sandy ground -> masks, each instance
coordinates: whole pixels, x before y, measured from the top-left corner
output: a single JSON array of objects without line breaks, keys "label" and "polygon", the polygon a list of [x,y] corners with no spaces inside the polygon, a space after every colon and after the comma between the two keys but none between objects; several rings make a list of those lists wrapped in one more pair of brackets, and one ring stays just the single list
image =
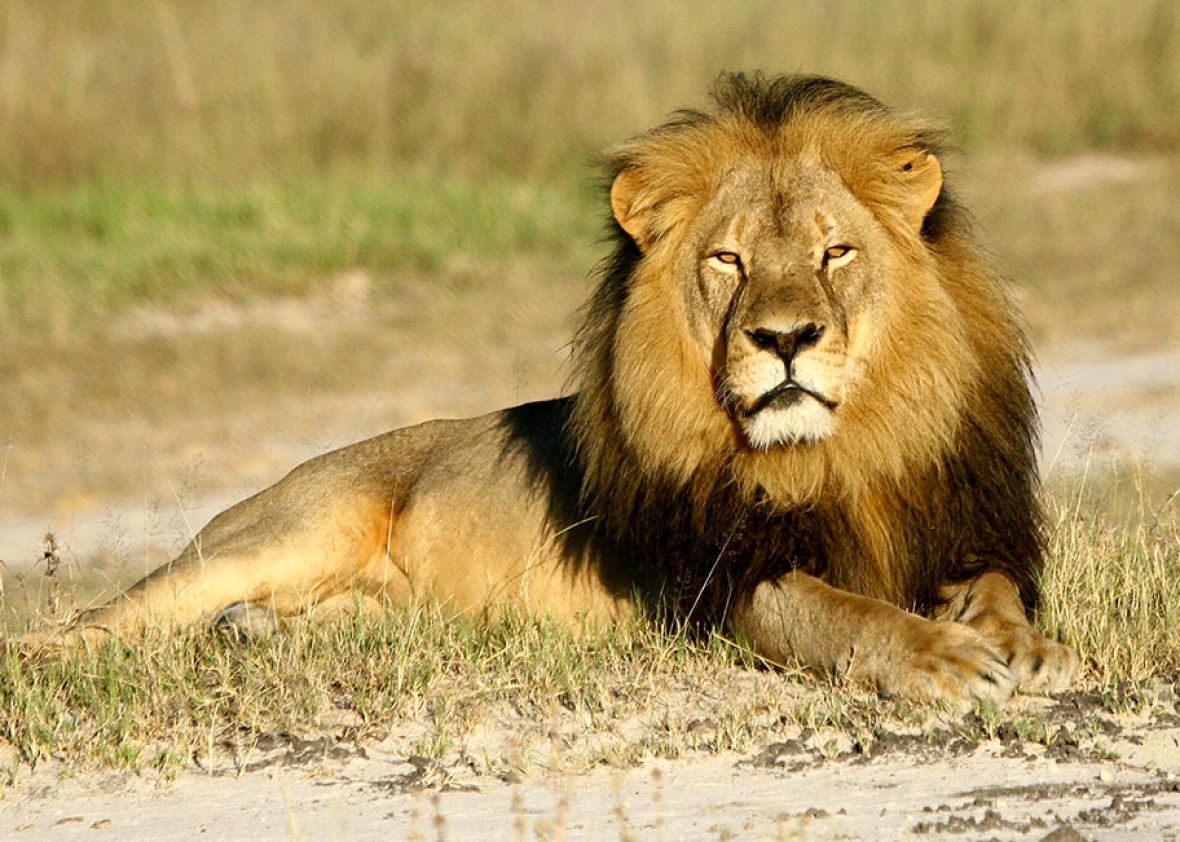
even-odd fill
[{"label": "sandy ground", "polygon": [[1100,468],[1119,462],[1134,462],[1157,470],[1180,467],[1180,351],[1165,349],[1153,353],[1129,355],[1102,353],[1101,349],[1062,347],[1048,350],[1038,373],[1043,432],[1043,469],[1049,477],[1077,475],[1089,465]]},{"label": "sandy ground", "polygon": [[917,739],[882,739],[870,752],[818,750],[814,740],[789,739],[764,745],[747,754],[712,756],[690,761],[654,762],[634,769],[603,769],[576,776],[539,776],[515,782],[464,775],[462,769],[437,770],[384,744],[348,749],[306,743],[257,760],[246,773],[186,771],[166,786],[118,772],[62,781],[49,766],[24,779],[0,801],[0,838],[19,840],[125,839],[130,840],[347,840],[358,839],[521,840],[834,839],[1091,840],[1180,840],[1180,719],[1172,718],[1104,720],[1113,736],[1100,744],[1045,746],[1028,744],[1011,735],[976,744],[959,739],[940,745]]}]

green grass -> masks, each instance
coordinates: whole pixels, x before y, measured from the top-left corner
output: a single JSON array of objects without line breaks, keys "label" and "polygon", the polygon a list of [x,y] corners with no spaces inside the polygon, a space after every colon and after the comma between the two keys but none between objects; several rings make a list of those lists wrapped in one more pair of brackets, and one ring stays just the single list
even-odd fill
[{"label": "green grass", "polygon": [[0,316],[10,324],[32,326],[93,324],[135,305],[172,306],[219,297],[237,300],[276,295],[300,296],[325,280],[360,266],[379,282],[410,276],[436,278],[451,289],[492,280],[495,273],[526,260],[533,264],[582,262],[601,227],[586,185],[531,183],[498,178],[478,183],[413,175],[370,177],[336,174],[293,183],[256,182],[247,186],[160,187],[97,182],[33,192],[0,191],[0,276],[6,279],[0,298]]}]

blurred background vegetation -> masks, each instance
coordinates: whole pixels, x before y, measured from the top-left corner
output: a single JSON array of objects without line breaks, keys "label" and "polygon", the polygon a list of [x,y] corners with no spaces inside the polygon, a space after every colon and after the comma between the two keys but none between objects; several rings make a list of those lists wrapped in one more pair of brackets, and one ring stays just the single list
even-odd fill
[{"label": "blurred background vegetation", "polygon": [[412,167],[474,178],[501,176],[529,179],[564,176],[592,151],[651,124],[676,104],[694,103],[721,67],[816,72],[845,78],[898,105],[926,109],[952,122],[964,147],[1021,146],[1049,155],[1099,147],[1172,147],[1180,138],[1180,11],[1168,0],[1036,0],[1015,4],[970,0],[891,0],[836,2],[626,0],[522,2],[518,0],[442,0],[432,3],[366,0],[221,2],[40,0],[6,3],[0,54],[0,102],[6,130],[0,140],[1,177],[13,185],[70,184],[103,177],[184,185],[261,176],[291,180],[345,169],[383,174]]},{"label": "blurred background vegetation", "polygon": [[1173,0],[1030,0],[1018,4],[973,0],[862,0],[855,2],[681,0],[440,0],[433,2],[223,0],[5,0],[0,6],[0,325],[61,336],[138,302],[168,304],[210,292],[233,298],[306,291],[323,277],[361,266],[381,290],[403,273],[429,273],[444,280],[474,262],[497,269],[520,258],[581,277],[591,263],[602,220],[589,164],[597,152],[657,122],[672,108],[701,103],[703,92],[722,68],[830,74],[864,87],[893,105],[922,111],[949,125],[963,151],[1053,158],[1095,150],[1150,154],[1175,148],[1180,138],[1180,14]]},{"label": "blurred background vegetation", "polygon": [[[1174,272],[1180,252],[1180,13],[1174,0],[824,0],[595,0],[250,0],[0,0],[0,521],[5,535],[41,536],[49,524],[68,542],[75,515],[130,499],[171,511],[179,499],[257,490],[304,457],[388,428],[440,415],[464,415],[555,393],[563,385],[562,355],[601,246],[605,214],[594,157],[679,107],[701,105],[708,86],[725,69],[831,74],[947,125],[963,153],[943,161],[990,244],[1015,279],[1038,351],[1073,361],[1103,343],[1134,352],[1180,336]],[[23,539],[0,547],[0,558],[37,557],[37,544]],[[173,528],[168,542],[200,523]]]}]

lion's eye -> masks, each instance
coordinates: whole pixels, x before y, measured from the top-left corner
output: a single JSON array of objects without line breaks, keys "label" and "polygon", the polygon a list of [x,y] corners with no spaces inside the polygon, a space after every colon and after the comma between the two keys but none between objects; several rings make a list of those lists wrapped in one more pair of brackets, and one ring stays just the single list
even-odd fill
[{"label": "lion's eye", "polygon": [[724,271],[731,272],[741,268],[741,259],[738,254],[730,251],[721,251],[710,255],[709,261],[714,267]]},{"label": "lion's eye", "polygon": [[824,268],[830,270],[838,268],[845,265],[853,260],[857,253],[856,248],[846,245],[837,245],[828,248],[824,253],[823,262]]}]

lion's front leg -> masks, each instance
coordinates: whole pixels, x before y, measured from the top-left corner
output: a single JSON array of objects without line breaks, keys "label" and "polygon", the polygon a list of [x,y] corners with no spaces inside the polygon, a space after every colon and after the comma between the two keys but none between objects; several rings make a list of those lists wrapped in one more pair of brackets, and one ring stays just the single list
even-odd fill
[{"label": "lion's front leg", "polygon": [[906,612],[889,603],[833,588],[815,577],[797,571],[757,587],[749,600],[736,608],[729,622],[730,629],[744,637],[760,655],[781,663],[795,660],[828,674],[870,684],[884,695],[944,702],[961,711],[983,701],[1000,704],[1012,693],[1018,680],[998,647],[977,631],[960,623],[934,621]]},{"label": "lion's front leg", "polygon": [[1029,623],[1015,584],[1002,573],[991,571],[963,583],[946,586],[941,591],[945,603],[937,613],[937,619],[951,620],[971,627],[993,642],[999,649],[1017,676],[1021,691],[1032,693],[1056,692],[1068,688],[1079,668],[1079,656],[1073,648],[1045,638]]}]

